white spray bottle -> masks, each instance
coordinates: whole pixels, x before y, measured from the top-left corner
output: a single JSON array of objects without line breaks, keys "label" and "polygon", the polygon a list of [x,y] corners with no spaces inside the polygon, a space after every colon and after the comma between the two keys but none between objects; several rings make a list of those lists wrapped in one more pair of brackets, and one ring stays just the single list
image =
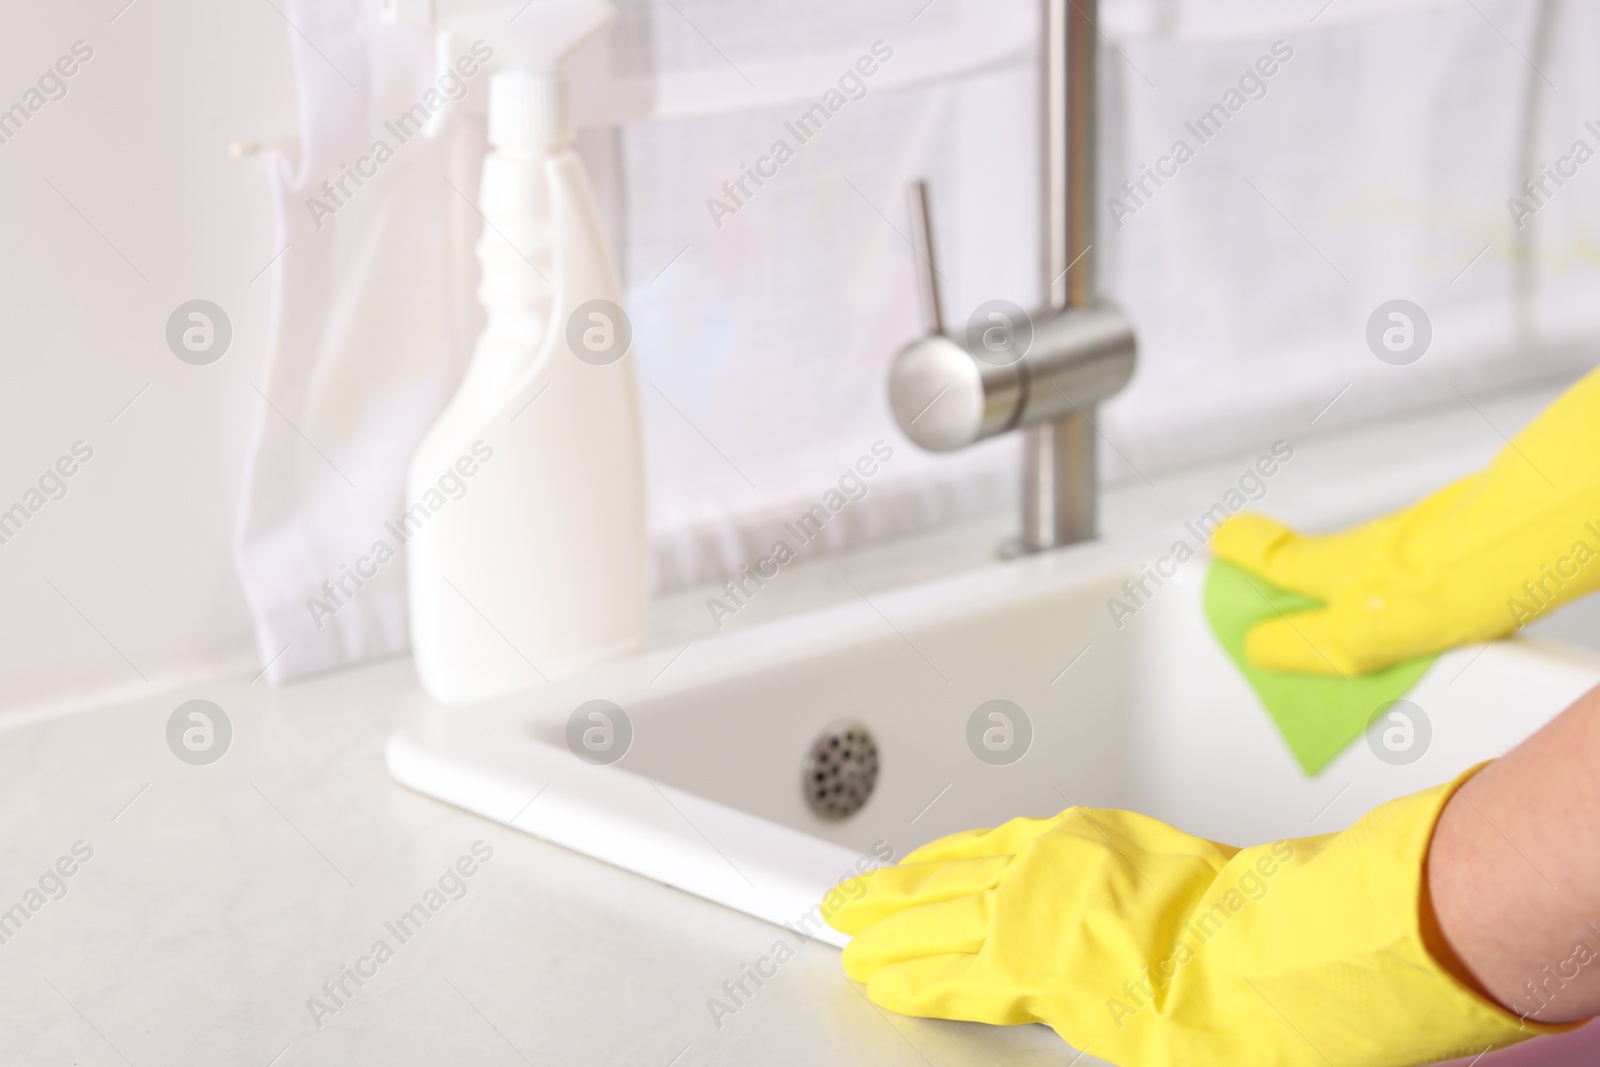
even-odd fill
[{"label": "white spray bottle", "polygon": [[[410,623],[416,667],[424,689],[439,702],[466,702],[526,688],[645,646],[648,623],[644,466],[630,326],[621,306],[622,293],[588,177],[576,153],[560,64],[564,57],[611,22],[616,11],[608,0],[540,0],[452,19],[440,37],[441,66],[491,50],[488,110],[489,153],[484,162],[479,209],[487,221],[476,249],[483,270],[479,294],[488,318],[461,387],[419,446],[409,470],[407,498]],[[431,15],[422,0],[390,0],[389,12],[405,22]]]}]

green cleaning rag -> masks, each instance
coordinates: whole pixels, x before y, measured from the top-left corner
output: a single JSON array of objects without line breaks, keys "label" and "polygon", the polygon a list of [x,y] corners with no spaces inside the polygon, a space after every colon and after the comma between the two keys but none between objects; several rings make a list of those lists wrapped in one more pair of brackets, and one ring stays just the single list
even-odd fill
[{"label": "green cleaning rag", "polygon": [[1249,682],[1307,777],[1319,772],[1352,741],[1363,734],[1376,710],[1408,692],[1435,662],[1436,655],[1418,658],[1367,674],[1345,678],[1266,671],[1253,666],[1244,655],[1245,633],[1259,621],[1323,606],[1319,602],[1279,588],[1228,563],[1215,560],[1208,573],[1204,597],[1206,617],[1218,641]]}]

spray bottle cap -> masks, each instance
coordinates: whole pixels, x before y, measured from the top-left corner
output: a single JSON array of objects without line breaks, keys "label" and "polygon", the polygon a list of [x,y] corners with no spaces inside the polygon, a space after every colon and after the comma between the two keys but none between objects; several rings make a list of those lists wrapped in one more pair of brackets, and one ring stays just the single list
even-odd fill
[{"label": "spray bottle cap", "polygon": [[[493,51],[487,60],[472,52],[482,68],[493,72],[488,109],[491,142],[499,145],[518,138],[550,142],[567,140],[572,133],[561,63],[577,48],[609,25],[617,17],[613,0],[534,0],[439,18],[432,0],[382,0],[382,17],[392,24],[435,27],[436,31],[436,67],[439,74],[455,71],[456,58],[480,41]],[[449,104],[431,117],[425,132],[435,137],[453,108]]]}]

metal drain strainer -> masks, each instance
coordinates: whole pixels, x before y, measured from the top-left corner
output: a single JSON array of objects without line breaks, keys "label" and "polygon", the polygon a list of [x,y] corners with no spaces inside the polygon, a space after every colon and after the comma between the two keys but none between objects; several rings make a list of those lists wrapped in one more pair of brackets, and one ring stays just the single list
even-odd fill
[{"label": "metal drain strainer", "polygon": [[802,763],[801,787],[808,805],[818,817],[831,821],[844,819],[861,809],[870,797],[876,783],[879,761],[877,745],[867,728],[859,723],[833,723],[816,738]]}]

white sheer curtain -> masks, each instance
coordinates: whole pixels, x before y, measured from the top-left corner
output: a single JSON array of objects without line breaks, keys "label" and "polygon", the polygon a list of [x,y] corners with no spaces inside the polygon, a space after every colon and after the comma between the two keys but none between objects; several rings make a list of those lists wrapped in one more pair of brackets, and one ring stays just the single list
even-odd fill
[{"label": "white sheer curtain", "polygon": [[[1197,16],[1211,4],[1178,5],[1174,22],[1195,32],[1133,34],[1119,41],[1107,127],[1112,138],[1102,172],[1107,194],[1163,153],[1210,106],[1278,39],[1294,52],[1269,81],[1266,97],[1251,101],[1133,216],[1106,226],[1107,284],[1141,329],[1141,370],[1133,386],[1107,413],[1106,429],[1135,463],[1148,471],[1273,437],[1290,437],[1424,404],[1465,403],[1463,396],[1538,378],[1573,374],[1594,364],[1600,331],[1600,275],[1594,254],[1600,166],[1582,169],[1521,229],[1506,206],[1524,181],[1583,141],[1600,151],[1600,139],[1582,123],[1600,112],[1600,86],[1585,51],[1599,26],[1594,6],[1570,2],[1371,5],[1337,0],[1315,24],[1262,16],[1262,32],[1253,32],[1249,4],[1215,4],[1247,33],[1232,37]],[[1365,343],[1366,320],[1379,304],[1397,297],[1418,303],[1432,320],[1433,343],[1419,363],[1392,367],[1376,359]]]}]

